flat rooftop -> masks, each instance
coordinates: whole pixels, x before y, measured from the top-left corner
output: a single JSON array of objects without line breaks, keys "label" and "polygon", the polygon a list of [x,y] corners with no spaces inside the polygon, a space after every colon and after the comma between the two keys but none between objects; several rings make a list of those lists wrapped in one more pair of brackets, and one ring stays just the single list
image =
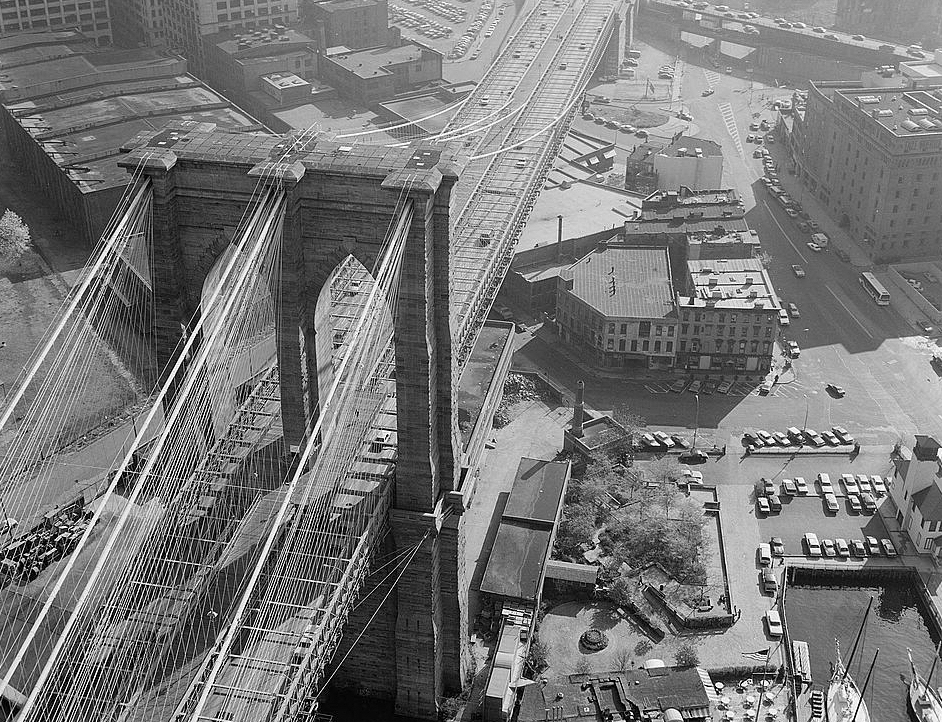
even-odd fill
[{"label": "flat rooftop", "polygon": [[708,139],[691,136],[681,135],[676,139],[661,152],[665,155],[678,155],[680,150],[685,150],[687,155],[693,155],[697,150],[701,151],[703,156],[722,156],[722,148],[719,143]]},{"label": "flat rooftop", "polygon": [[614,188],[576,180],[567,190],[558,186],[542,190],[522,232],[517,247],[517,252],[541,245],[556,243],[557,237],[558,214],[563,216],[563,239],[577,238],[604,231],[619,228],[640,209],[640,199],[624,191]]},{"label": "flat rooftop", "polygon": [[570,466],[568,462],[557,462],[524,457],[520,460],[512,490],[503,513],[503,518],[507,519],[512,518],[523,521],[554,523],[559,508],[559,504],[568,479]]},{"label": "flat rooftop", "polygon": [[767,272],[758,259],[721,259],[688,261],[687,265],[694,296],[686,297],[678,297],[678,303],[682,306],[709,306],[717,308],[750,309],[781,309],[781,305]]},{"label": "flat rooftop", "polygon": [[942,132],[942,80],[938,86],[906,91],[896,88],[841,88],[834,93],[859,112],[900,137],[916,136],[929,133],[933,134]]},{"label": "flat rooftop", "polygon": [[215,45],[224,53],[238,57],[262,57],[277,56],[297,51],[298,45],[315,44],[315,40],[297,30],[273,28],[272,29],[241,33],[234,35],[230,33],[217,33],[213,35],[204,37],[204,41]]},{"label": "flat rooftop", "polygon": [[477,423],[487,395],[494,381],[499,361],[508,342],[512,342],[514,331],[513,324],[486,322],[480,332],[459,380],[456,396],[459,429],[462,437],[462,448],[466,449]]},{"label": "flat rooftop", "polygon": [[408,43],[397,47],[383,47],[329,55],[329,59],[342,67],[346,70],[363,78],[368,78],[390,74],[389,66],[412,62],[420,61],[428,51],[415,44]]},{"label": "flat rooftop", "polygon": [[674,302],[668,252],[666,248],[609,245],[592,251],[560,274],[563,279],[572,283],[571,293],[607,317],[622,318],[663,318],[674,312]]},{"label": "flat rooftop", "polygon": [[[83,192],[125,185],[129,174],[117,164],[124,143],[141,133],[161,130],[174,121],[189,121],[228,131],[265,130],[259,122],[187,72],[184,58],[147,49],[123,50],[100,50],[79,39],[66,45],[44,42],[41,34],[31,34],[30,43],[0,45],[0,65],[6,78],[0,84],[0,97],[7,91],[4,105],[24,129],[44,147],[48,156],[64,171]],[[61,33],[50,33],[55,39]],[[19,65],[8,67],[15,60]]]}]

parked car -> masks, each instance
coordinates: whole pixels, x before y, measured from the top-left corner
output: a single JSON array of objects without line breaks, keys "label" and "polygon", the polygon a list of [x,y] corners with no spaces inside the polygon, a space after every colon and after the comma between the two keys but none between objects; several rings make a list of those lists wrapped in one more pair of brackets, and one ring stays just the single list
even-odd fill
[{"label": "parked car", "polygon": [[773,432],[772,436],[777,445],[785,447],[792,445],[788,438],[784,433],[780,432]]},{"label": "parked car", "polygon": [[687,390],[692,393],[698,393],[700,390],[703,383],[699,380],[694,380],[688,388]]},{"label": "parked car", "polygon": [[778,587],[778,581],[774,572],[769,568],[763,568],[760,573],[762,588],[765,593],[774,595],[777,591]]},{"label": "parked car", "polygon": [[840,446],[840,440],[831,431],[825,431],[820,433],[822,437],[829,446]]},{"label": "parked car", "polygon": [[839,506],[836,498],[833,493],[825,493],[823,498],[825,506],[828,512],[835,514],[839,512]]},{"label": "parked car", "polygon": [[757,508],[759,513],[763,515],[769,515],[771,512],[771,507],[769,503],[768,498],[764,496],[757,496]]},{"label": "parked car", "polygon": [[862,506],[859,495],[855,493],[851,493],[853,494],[848,494],[847,499],[852,511],[855,513],[862,513]]},{"label": "parked car", "polygon": [[805,429],[803,432],[805,437],[810,445],[817,447],[821,447],[825,445],[824,439],[815,430],[811,429]]},{"label": "parked car", "polygon": [[772,553],[770,544],[766,543],[760,543],[757,550],[757,555],[760,566],[767,567],[771,566],[772,562]]},{"label": "parked car", "polygon": [[842,474],[841,479],[844,487],[847,494],[859,494],[860,490],[857,481],[853,475],[849,474]]},{"label": "parked car", "polygon": [[848,432],[846,428],[839,426],[833,426],[831,430],[841,441],[844,444],[854,444],[854,437]]},{"label": "parked car", "polygon": [[674,442],[675,446],[682,449],[687,448],[688,444],[687,440],[677,434],[671,434],[670,439]]},{"label": "parked car", "polygon": [[796,304],[791,301],[788,305],[788,310],[790,318],[799,318],[800,314],[799,310]]},{"label": "parked car", "polygon": [[747,445],[755,447],[763,447],[764,444],[758,436],[751,432],[745,432],[743,435],[743,439]]},{"label": "parked car", "polygon": [[823,473],[819,473],[817,480],[822,493],[833,493],[833,486],[829,474]]},{"label": "parked car", "polygon": [[833,540],[827,538],[823,538],[820,543],[821,544],[822,556],[831,557],[836,556],[836,549]]},{"label": "parked car", "polygon": [[760,438],[765,446],[770,446],[774,445],[774,440],[771,434],[764,430],[760,429],[756,431],[756,435]]},{"label": "parked car", "polygon": [[707,395],[712,394],[715,390],[717,385],[715,381],[707,379],[702,384],[700,393]]},{"label": "parked car", "polygon": [[680,379],[671,384],[670,389],[671,392],[680,393],[684,391],[688,382],[684,379]]},{"label": "parked car", "polygon": [[759,387],[758,391],[760,395],[767,395],[771,392],[772,388],[772,384],[768,381],[764,381]]},{"label": "parked car", "polygon": [[850,556],[850,549],[848,544],[846,540],[842,538],[836,538],[834,541],[837,556],[842,558],[846,558]]},{"label": "parked car", "polygon": [[861,493],[868,493],[872,491],[870,484],[870,480],[868,475],[862,474],[858,474],[856,477],[858,482],[858,486],[860,489]]},{"label": "parked car", "polygon": [[887,557],[895,557],[898,555],[896,550],[893,544],[890,539],[885,539],[885,538],[881,540],[881,545],[883,550]]},{"label": "parked car", "polygon": [[682,471],[684,479],[687,483],[694,483],[701,484],[703,481],[703,474],[699,470],[695,470],[687,468]]},{"label": "parked car", "polygon": [[820,557],[822,552],[820,542],[815,534],[810,532],[804,534],[803,541],[808,556],[815,557]]},{"label": "parked car", "polygon": [[814,242],[807,242],[806,244],[809,249],[815,252],[820,252],[824,249],[821,246]]},{"label": "parked car", "polygon": [[772,537],[770,540],[770,544],[772,555],[775,557],[780,557],[784,556],[785,550],[783,541],[781,537]]},{"label": "parked car", "polygon": [[844,397],[846,392],[844,388],[832,383],[828,383],[826,386],[826,390],[833,396],[840,398]]},{"label": "parked car", "polygon": [[641,435],[641,440],[643,445],[649,447],[656,448],[660,448],[661,446],[657,439],[653,435],[649,433],[645,433]]},{"label": "parked car", "polygon": [[860,495],[861,502],[866,512],[871,514],[876,512],[877,507],[874,499],[871,493],[865,492]]},{"label": "parked car", "polygon": [[776,486],[774,482],[767,478],[763,477],[759,480],[762,486],[763,493],[767,496],[771,495],[776,493]]},{"label": "parked car", "polygon": [[872,556],[878,556],[882,554],[882,550],[880,545],[876,538],[872,536],[868,536],[865,538],[867,549],[868,554]]},{"label": "parked car", "polygon": [[789,479],[783,479],[781,485],[781,491],[783,496],[797,496],[797,488],[793,480]]},{"label": "parked car", "polygon": [[796,477],[794,481],[798,495],[809,495],[809,487],[806,481],[803,477]]},{"label": "parked car", "polygon": [[675,444],[668,434],[662,431],[657,431],[653,432],[654,436],[661,445],[668,449],[673,448]]},{"label": "parked car", "polygon": [[793,340],[788,340],[786,343],[786,348],[788,355],[792,358],[799,358],[801,351],[799,344]]},{"label": "parked car", "polygon": [[878,496],[883,496],[887,494],[887,487],[882,477],[875,475],[871,477],[871,484],[873,488],[874,493]]},{"label": "parked car", "polygon": [[765,615],[765,619],[768,635],[771,638],[780,638],[783,634],[783,628],[780,615],[778,611],[774,609],[769,609]]},{"label": "parked car", "polygon": [[728,394],[734,382],[726,380],[728,381],[723,381],[719,384],[717,388],[717,392],[721,394]]},{"label": "parked car", "polygon": [[866,548],[863,541],[858,539],[851,540],[851,554],[855,557],[859,557],[861,558],[866,557],[867,553]]},{"label": "parked car", "polygon": [[782,510],[782,506],[780,498],[777,494],[769,494],[768,497],[768,501],[771,508],[773,512],[777,513]]}]

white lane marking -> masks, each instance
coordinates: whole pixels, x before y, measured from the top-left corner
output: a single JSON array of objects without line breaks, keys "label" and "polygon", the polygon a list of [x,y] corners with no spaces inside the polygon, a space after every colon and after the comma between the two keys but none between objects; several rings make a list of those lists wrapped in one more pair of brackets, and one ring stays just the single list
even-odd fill
[{"label": "white lane marking", "polygon": [[778,227],[781,232],[800,258],[807,264],[808,260],[807,259],[791,239],[779,222],[772,210],[767,201],[762,201],[773,221]]},{"label": "white lane marking", "polygon": [[857,316],[837,295],[830,287],[826,287],[829,292],[856,322],[866,334],[869,338],[873,339],[874,337],[863,323]]}]

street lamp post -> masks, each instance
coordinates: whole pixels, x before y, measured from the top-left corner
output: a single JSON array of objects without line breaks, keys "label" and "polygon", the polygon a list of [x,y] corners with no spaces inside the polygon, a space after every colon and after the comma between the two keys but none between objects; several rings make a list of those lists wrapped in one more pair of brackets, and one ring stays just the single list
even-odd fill
[{"label": "street lamp post", "polygon": [[696,402],[695,429],[692,446],[692,451],[696,451],[697,446],[697,439],[699,424],[700,402],[699,397],[699,393],[695,393],[694,395]]}]

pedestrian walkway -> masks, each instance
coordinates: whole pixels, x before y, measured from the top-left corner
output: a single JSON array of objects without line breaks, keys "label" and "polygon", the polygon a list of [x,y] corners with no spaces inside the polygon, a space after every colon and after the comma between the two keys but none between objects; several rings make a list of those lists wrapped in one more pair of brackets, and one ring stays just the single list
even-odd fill
[{"label": "pedestrian walkway", "polygon": [[707,69],[703,69],[704,75],[710,88],[713,89],[721,82],[722,76],[717,72],[713,70]]},{"label": "pedestrian walkway", "polygon": [[729,134],[733,141],[734,145],[742,158],[745,159],[745,154],[736,122],[736,116],[730,103],[723,103],[718,106]]}]

